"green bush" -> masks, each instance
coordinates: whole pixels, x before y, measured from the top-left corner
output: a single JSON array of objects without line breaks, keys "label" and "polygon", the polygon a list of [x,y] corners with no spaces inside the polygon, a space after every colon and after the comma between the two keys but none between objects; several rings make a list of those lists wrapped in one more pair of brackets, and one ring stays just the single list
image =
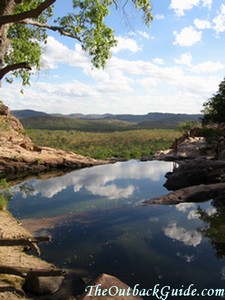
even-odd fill
[{"label": "green bush", "polygon": [[1,179],[0,182],[0,210],[5,210],[7,207],[8,203],[10,200],[12,196],[12,193],[9,191],[10,187],[10,186],[5,179]]}]

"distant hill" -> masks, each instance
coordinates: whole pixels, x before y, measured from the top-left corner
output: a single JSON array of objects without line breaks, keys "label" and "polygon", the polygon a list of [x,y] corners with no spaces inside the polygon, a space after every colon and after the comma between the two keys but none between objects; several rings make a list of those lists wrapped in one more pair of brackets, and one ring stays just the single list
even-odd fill
[{"label": "distant hill", "polygon": [[40,111],[36,111],[28,109],[24,110],[15,110],[11,111],[11,114],[15,116],[16,118],[21,119],[32,117],[39,117],[48,116],[48,114]]},{"label": "distant hill", "polygon": [[45,116],[43,117],[39,117],[25,118],[20,120],[24,127],[28,129],[37,129],[60,130],[73,130],[89,132],[106,132],[121,131],[133,129],[135,124],[129,122],[107,119],[109,120],[99,119],[91,120],[85,119],[74,119],[62,117]]},{"label": "distant hill", "polygon": [[104,117],[108,115],[106,114],[89,114],[85,115],[80,113],[75,113],[67,115],[57,113],[55,114],[51,114],[51,116],[62,117],[74,119],[84,119],[89,120],[89,119],[93,120],[97,119],[101,119],[106,118]]},{"label": "distant hill", "polygon": [[201,114],[183,114],[161,113],[156,112],[154,113],[149,113],[145,115],[120,114],[116,115],[110,114],[104,114],[100,115],[96,114],[90,114],[86,115],[77,113],[67,115],[59,114],[49,114],[42,112],[31,110],[18,110],[11,113],[19,119],[20,119],[25,128],[58,130],[73,130],[101,132],[121,131],[135,129],[175,129],[180,123],[190,121],[199,121]]}]

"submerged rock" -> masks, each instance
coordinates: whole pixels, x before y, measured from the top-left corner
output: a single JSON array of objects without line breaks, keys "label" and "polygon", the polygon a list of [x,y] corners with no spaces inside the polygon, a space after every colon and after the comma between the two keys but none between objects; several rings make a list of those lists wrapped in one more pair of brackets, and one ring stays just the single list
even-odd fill
[{"label": "submerged rock", "polygon": [[51,277],[43,277],[33,276],[26,279],[24,287],[27,292],[36,295],[40,295],[53,294],[57,291],[58,291],[62,283],[64,278],[63,276]]}]

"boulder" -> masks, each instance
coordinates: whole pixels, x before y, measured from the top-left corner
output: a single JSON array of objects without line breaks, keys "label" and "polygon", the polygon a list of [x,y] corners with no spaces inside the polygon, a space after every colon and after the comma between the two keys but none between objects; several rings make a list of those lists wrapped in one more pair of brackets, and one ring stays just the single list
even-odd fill
[{"label": "boulder", "polygon": [[5,116],[9,114],[9,110],[7,106],[4,105],[2,101],[0,101],[0,115],[5,115]]},{"label": "boulder", "polygon": [[38,295],[54,294],[60,287],[62,283],[64,278],[63,276],[44,277],[32,276],[31,276],[26,279],[24,289],[25,287],[26,292],[31,294]]}]

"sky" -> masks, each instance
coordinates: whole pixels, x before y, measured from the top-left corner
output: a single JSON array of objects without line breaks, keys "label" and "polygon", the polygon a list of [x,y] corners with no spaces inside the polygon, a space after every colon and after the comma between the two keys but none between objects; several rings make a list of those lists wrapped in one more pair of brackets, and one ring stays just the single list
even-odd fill
[{"label": "sky", "polygon": [[[140,15],[132,6],[131,0],[129,0],[126,8],[127,16],[119,9],[113,8],[106,22],[114,29],[118,44],[112,51],[112,57],[107,63],[105,69],[95,69],[91,64],[90,59],[76,40],[66,37],[60,36],[56,33],[48,31],[48,42],[43,50],[42,59],[42,70],[34,73],[31,79],[31,86],[23,88],[23,94],[19,93],[22,85],[17,81],[10,85],[5,82],[0,90],[0,97],[10,109],[32,109],[49,113],[65,113],[102,114],[106,113],[121,114],[146,114],[150,112],[161,112],[197,114],[201,112],[204,102],[217,92],[219,83],[223,80],[225,73],[225,2],[220,0],[151,0],[153,19],[150,27],[145,26]],[[58,0],[55,9],[55,14],[62,14],[69,9],[71,0]]]}]

